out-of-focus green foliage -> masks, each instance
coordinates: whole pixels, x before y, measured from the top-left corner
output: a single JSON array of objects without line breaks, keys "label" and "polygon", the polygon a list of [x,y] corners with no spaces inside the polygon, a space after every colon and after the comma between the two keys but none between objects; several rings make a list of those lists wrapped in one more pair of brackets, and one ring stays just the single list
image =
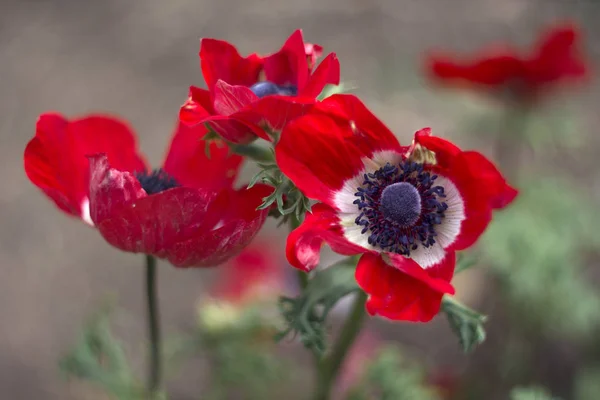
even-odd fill
[{"label": "out-of-focus green foliage", "polygon": [[510,398],[512,400],[560,400],[559,398],[553,397],[551,395],[548,391],[542,388],[538,387],[529,387],[525,388],[523,387],[519,387],[512,390]]},{"label": "out-of-focus green foliage", "polygon": [[379,351],[377,355],[366,367],[364,375],[357,385],[350,392],[346,400],[369,400],[373,399],[388,400],[436,400],[440,398],[434,389],[426,385],[426,376],[424,370],[404,360],[398,348],[391,346],[386,346]]},{"label": "out-of-focus green foliage", "polygon": [[441,308],[442,312],[446,313],[449,322],[452,329],[459,339],[461,346],[465,352],[470,352],[478,345],[485,341],[486,335],[483,325],[486,319],[485,316],[471,309],[460,303],[454,298],[446,295],[443,299]]},{"label": "out-of-focus green foliage", "polygon": [[497,213],[495,219],[482,240],[482,251],[501,281],[503,290],[507,293],[515,314],[522,323],[542,329],[546,332],[553,331],[563,335],[583,335],[600,322],[600,299],[582,273],[586,251],[600,244],[597,228],[600,216],[593,205],[588,202],[587,198],[565,182],[557,180],[540,179],[532,183],[520,185],[521,192],[516,202],[504,211]]},{"label": "out-of-focus green foliage", "polygon": [[133,374],[126,359],[122,346],[116,338],[112,335],[109,322],[109,308],[104,308],[89,319],[82,329],[77,343],[71,352],[64,357],[60,362],[61,369],[67,376],[71,376],[86,380],[101,387],[116,398],[120,400],[139,400],[146,399],[143,389]]},{"label": "out-of-focus green foliage", "polygon": [[289,377],[288,371],[292,371],[291,367],[287,365],[286,360],[276,356],[272,339],[275,329],[273,315],[265,316],[263,303],[257,304],[241,305],[234,307],[225,303],[207,301],[200,306],[198,328],[189,338],[180,338],[170,350],[171,360],[182,360],[198,355],[210,364],[209,392],[202,394],[202,399],[213,400],[224,400],[237,397],[242,400],[260,400],[268,398],[272,393],[274,387],[284,387]]},{"label": "out-of-focus green foliage", "polygon": [[341,298],[359,289],[354,277],[356,258],[349,258],[318,272],[309,281],[303,293],[296,298],[282,297],[279,304],[282,315],[287,325],[285,329],[276,336],[276,340],[280,340],[291,333],[299,335],[301,342],[308,348],[321,357],[326,350],[326,319],[329,312]]},{"label": "out-of-focus green foliage", "polygon": [[591,368],[584,368],[577,376],[575,384],[575,391],[574,400],[596,400],[600,398],[600,367],[595,367]]},{"label": "out-of-focus green foliage", "polygon": [[324,99],[333,95],[338,94],[347,93],[355,89],[355,87],[346,83],[342,82],[338,85],[327,84],[317,98],[320,101],[324,100]]}]

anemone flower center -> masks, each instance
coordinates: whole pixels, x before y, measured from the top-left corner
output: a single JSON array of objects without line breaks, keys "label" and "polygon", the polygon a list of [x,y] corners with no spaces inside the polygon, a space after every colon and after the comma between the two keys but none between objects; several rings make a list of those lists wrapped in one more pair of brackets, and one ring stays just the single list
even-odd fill
[{"label": "anemone flower center", "polygon": [[166,190],[180,186],[178,182],[161,168],[148,172],[137,173],[136,176],[142,187],[148,195],[156,194]]},{"label": "anemone flower center", "polygon": [[361,234],[368,234],[368,243],[383,250],[409,256],[411,251],[416,249],[420,246],[429,247],[436,243],[436,226],[441,224],[448,206],[443,200],[445,196],[444,187],[435,185],[436,176],[423,169],[423,164],[408,161],[395,165],[388,164],[374,172],[365,174],[363,184],[354,195],[358,198],[354,201],[360,212],[359,216],[354,220],[356,224],[363,227]]},{"label": "anemone flower center", "polygon": [[415,186],[407,182],[399,182],[390,185],[384,188],[381,194],[380,207],[383,216],[396,223],[400,226],[407,227],[413,225],[419,218],[421,210],[421,198],[419,192]]},{"label": "anemone flower center", "polygon": [[278,85],[272,82],[264,81],[253,84],[250,88],[251,91],[260,98],[270,95],[293,96],[297,95],[297,87],[292,85]]}]

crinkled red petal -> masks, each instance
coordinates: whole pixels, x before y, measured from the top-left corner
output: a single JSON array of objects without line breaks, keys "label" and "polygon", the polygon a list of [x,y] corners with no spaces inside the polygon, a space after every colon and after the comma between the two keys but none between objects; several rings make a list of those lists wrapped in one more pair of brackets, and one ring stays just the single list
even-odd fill
[{"label": "crinkled red petal", "polygon": [[97,115],[92,115],[70,121],[57,113],[47,113],[40,116],[36,126],[36,135],[28,144],[24,153],[24,168],[29,179],[37,186],[65,212],[80,218],[87,218],[87,210],[83,210],[82,204],[87,203],[89,195],[89,179],[87,155],[105,151],[114,160],[114,164],[124,171],[144,171],[146,168],[144,159],[138,152],[137,140],[131,128],[125,123],[112,117]]},{"label": "crinkled red petal", "polygon": [[[272,193],[273,187],[259,184],[249,189],[242,189],[230,192],[228,204],[219,211],[217,215],[221,217],[212,229],[196,229],[193,235],[190,235],[189,239],[176,242],[169,250],[167,257],[172,264],[178,267],[184,267],[201,266],[205,267],[216,266],[237,255],[249,244],[262,227],[270,210],[257,210],[258,206],[263,202],[263,198]],[[209,213],[214,213],[211,209]]]},{"label": "crinkled red petal", "polygon": [[287,258],[290,264],[296,268],[305,271],[309,271],[315,268],[319,264],[321,247],[326,243],[338,254],[347,255],[353,255],[363,253],[368,250],[348,241],[344,236],[335,210],[324,204],[315,204],[312,209],[312,213],[307,213],[305,219],[301,225],[290,233],[287,240],[286,251]]}]

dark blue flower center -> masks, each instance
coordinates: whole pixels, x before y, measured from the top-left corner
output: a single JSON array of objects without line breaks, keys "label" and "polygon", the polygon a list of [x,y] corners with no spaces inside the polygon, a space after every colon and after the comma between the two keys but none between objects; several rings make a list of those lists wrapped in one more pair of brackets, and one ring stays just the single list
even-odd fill
[{"label": "dark blue flower center", "polygon": [[272,82],[264,81],[253,84],[250,88],[254,94],[260,98],[270,95],[293,96],[297,95],[297,87],[292,85],[278,85]]},{"label": "dark blue flower center", "polygon": [[429,171],[425,171],[422,164],[407,161],[396,165],[387,164],[373,173],[364,174],[364,180],[362,185],[354,195],[358,198],[354,201],[361,213],[355,220],[356,224],[363,227],[361,234],[368,234],[368,243],[382,250],[408,256],[412,250],[416,250],[420,246],[429,247],[435,244],[437,234],[435,229],[437,225],[441,224],[448,206],[443,200],[445,196],[444,187],[433,185],[438,175],[432,175]]},{"label": "dark blue flower center", "polygon": [[136,173],[136,177],[139,182],[148,195],[156,194],[166,190],[180,186],[178,182],[161,168],[148,172]]},{"label": "dark blue flower center", "polygon": [[400,226],[406,227],[414,224],[419,218],[421,211],[421,198],[419,192],[415,186],[407,182],[398,182],[385,187],[381,193],[380,204],[381,211],[384,217],[395,222]]}]

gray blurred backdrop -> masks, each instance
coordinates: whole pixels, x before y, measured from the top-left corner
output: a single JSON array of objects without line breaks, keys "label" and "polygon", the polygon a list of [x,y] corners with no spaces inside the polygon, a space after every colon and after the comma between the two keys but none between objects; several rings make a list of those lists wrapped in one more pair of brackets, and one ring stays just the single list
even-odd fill
[{"label": "gray blurred backdrop", "polygon": [[[0,285],[0,399],[102,399],[101,395],[61,380],[55,361],[74,342],[79,325],[108,293],[116,295],[123,310],[115,322],[138,366],[142,367],[141,350],[144,337],[144,318],[142,257],[119,252],[106,244],[95,231],[62,214],[27,180],[22,167],[22,154],[27,141],[33,136],[37,115],[52,109],[72,117],[93,111],[113,112],[129,120],[138,133],[143,150],[154,165],[161,163],[180,105],[186,97],[188,85],[203,85],[198,56],[200,37],[215,37],[234,42],[243,54],[275,52],[294,29],[303,28],[306,41],[318,43],[340,56],[343,80],[357,87],[355,92],[406,142],[419,127],[432,126],[435,132],[469,146],[459,129],[463,107],[427,87],[420,76],[421,52],[438,46],[465,52],[493,40],[512,40],[526,45],[532,42],[538,29],[560,17],[573,17],[585,27],[589,56],[597,60],[600,50],[600,3],[592,0],[315,0],[296,1],[252,0],[102,0],[1,0],[0,5],[0,156],[2,160],[0,200],[0,258],[2,267]],[[194,308],[207,275],[197,270],[177,271],[165,263],[160,266],[160,298],[166,334],[193,324]],[[426,326],[384,325],[389,337],[405,337],[406,343],[424,344],[425,355],[456,365],[466,362],[443,320]],[[596,85],[580,95],[579,102],[590,145],[584,149],[574,168],[585,176],[580,183],[599,193],[593,155],[598,149],[598,91]],[[197,399],[200,371],[187,371],[171,382],[173,399]],[[473,306],[485,298],[477,271],[457,280],[459,295]],[[426,339],[440,336],[434,343]]]}]

